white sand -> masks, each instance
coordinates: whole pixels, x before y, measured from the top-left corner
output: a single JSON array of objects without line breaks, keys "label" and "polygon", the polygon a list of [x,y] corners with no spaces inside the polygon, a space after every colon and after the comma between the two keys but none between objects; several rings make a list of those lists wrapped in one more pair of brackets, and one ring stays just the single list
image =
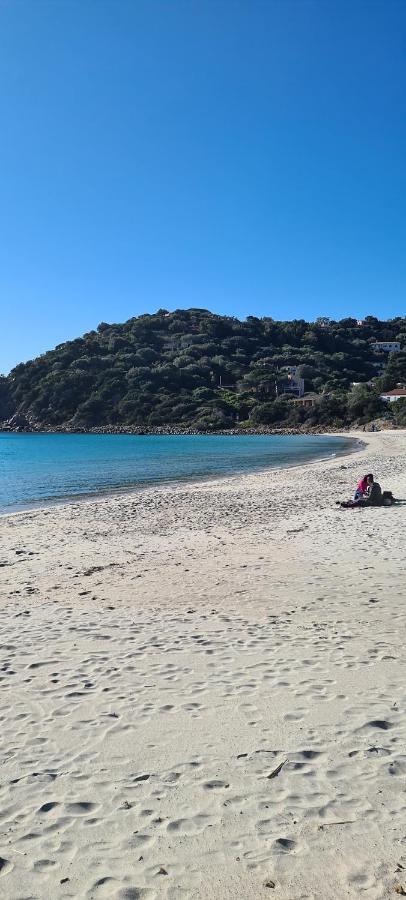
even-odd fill
[{"label": "white sand", "polygon": [[1,679],[0,896],[9,900],[84,898],[239,900],[331,898],[394,898],[397,884],[406,888],[406,689],[404,639],[406,508],[338,511],[333,500],[350,495],[354,481],[368,469],[376,472],[383,487],[406,498],[405,432],[368,435],[369,448],[360,453],[300,468],[198,484],[156,488],[114,498],[86,501],[1,518],[0,675]]}]

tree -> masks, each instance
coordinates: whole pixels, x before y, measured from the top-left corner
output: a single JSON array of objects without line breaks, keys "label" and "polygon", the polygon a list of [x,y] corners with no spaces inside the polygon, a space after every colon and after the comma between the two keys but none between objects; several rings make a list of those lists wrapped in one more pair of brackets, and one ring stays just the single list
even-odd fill
[{"label": "tree", "polygon": [[74,424],[85,427],[92,427],[101,424],[105,419],[105,412],[104,403],[102,399],[96,395],[92,395],[89,399],[80,404],[76,412],[73,420]]},{"label": "tree", "polygon": [[351,420],[359,419],[362,424],[378,416],[384,416],[387,412],[387,407],[384,401],[382,401],[379,393],[375,388],[368,385],[358,385],[352,389],[348,397],[348,408]]},{"label": "tree", "polygon": [[14,404],[10,383],[6,377],[0,375],[0,421],[4,421],[10,417],[15,411],[15,402]]},{"label": "tree", "polygon": [[256,405],[251,412],[250,419],[253,425],[269,425],[284,422],[288,416],[289,412],[289,405],[288,401],[282,400],[276,400],[273,402],[267,402]]},{"label": "tree", "polygon": [[404,428],[406,427],[406,398],[401,398],[390,405],[391,407],[390,411],[394,417],[395,422],[399,427]]}]

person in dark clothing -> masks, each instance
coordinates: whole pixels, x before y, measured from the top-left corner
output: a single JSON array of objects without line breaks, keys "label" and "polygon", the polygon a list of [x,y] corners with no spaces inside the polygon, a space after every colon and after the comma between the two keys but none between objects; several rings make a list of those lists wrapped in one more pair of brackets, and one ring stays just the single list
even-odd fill
[{"label": "person in dark clothing", "polygon": [[367,474],[367,488],[365,493],[363,497],[358,500],[358,505],[365,506],[378,506],[382,505],[382,491],[380,486],[378,482],[374,481],[374,476],[371,474]]}]

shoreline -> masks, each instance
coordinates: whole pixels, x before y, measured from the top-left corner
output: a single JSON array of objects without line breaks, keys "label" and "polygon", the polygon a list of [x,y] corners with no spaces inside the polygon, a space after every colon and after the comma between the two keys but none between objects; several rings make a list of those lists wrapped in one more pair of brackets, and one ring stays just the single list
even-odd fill
[{"label": "shoreline", "polygon": [[[309,466],[315,463],[343,457],[360,451],[368,445],[357,432],[351,434],[339,433],[335,435],[349,442],[347,447],[325,456],[319,456],[299,462],[288,463],[284,465],[266,466],[262,468],[239,470],[227,473],[222,472],[210,474],[193,475],[165,480],[149,481],[121,487],[117,486],[87,493],[81,493],[35,501],[27,501],[26,505],[18,504],[18,508],[0,508],[0,520],[5,516],[44,509],[51,507],[81,502],[90,502],[98,499],[109,498],[113,499],[118,496],[129,495],[153,488],[167,488],[185,485],[195,485],[242,477],[246,475],[262,475],[270,471],[281,471]],[[325,432],[319,437],[331,437],[331,433]]]},{"label": "shoreline", "polygon": [[5,897],[38,896],[43,900],[68,897],[157,900],[267,900],[272,892],[281,900],[360,898],[389,900],[405,881],[404,780],[406,772],[406,706],[404,538],[406,507],[341,510],[334,501],[349,494],[363,471],[373,471],[383,487],[406,498],[405,431],[358,435],[366,445],[358,452],[290,468],[156,488],[3,516],[0,561],[0,673],[3,696],[0,803],[5,814],[0,844],[2,886]]}]

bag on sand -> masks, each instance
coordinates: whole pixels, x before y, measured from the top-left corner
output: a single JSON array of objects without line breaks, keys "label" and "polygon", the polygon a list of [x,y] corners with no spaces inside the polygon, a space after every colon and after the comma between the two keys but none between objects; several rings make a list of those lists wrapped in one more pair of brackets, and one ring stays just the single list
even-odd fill
[{"label": "bag on sand", "polygon": [[395,503],[395,499],[391,491],[383,491],[382,494],[382,499],[383,505],[387,506],[391,506]]}]

